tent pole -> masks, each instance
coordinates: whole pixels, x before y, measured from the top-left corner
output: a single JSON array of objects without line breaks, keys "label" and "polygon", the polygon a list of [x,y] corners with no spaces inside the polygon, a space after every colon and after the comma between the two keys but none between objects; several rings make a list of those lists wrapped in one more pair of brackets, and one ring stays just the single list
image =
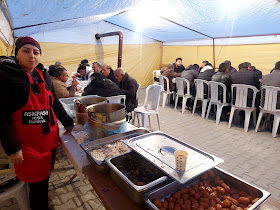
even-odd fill
[{"label": "tent pole", "polygon": [[119,40],[118,55],[118,66],[116,67],[121,67],[122,57],[123,41],[123,33],[119,31],[115,32],[112,32],[100,34],[96,33],[98,34],[95,34],[95,38],[98,39],[100,39],[102,37],[113,36],[117,35],[119,36]]},{"label": "tent pole", "polygon": [[213,60],[214,70],[215,68],[215,42],[214,41],[215,39],[213,37]]}]

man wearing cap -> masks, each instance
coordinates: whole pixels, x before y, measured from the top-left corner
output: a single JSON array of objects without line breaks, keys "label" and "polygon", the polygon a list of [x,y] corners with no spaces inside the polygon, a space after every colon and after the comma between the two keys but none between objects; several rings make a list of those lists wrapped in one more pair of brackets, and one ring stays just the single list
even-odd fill
[{"label": "man wearing cap", "polygon": [[43,69],[43,65],[39,63],[41,54],[41,49],[39,43],[31,37],[20,37],[15,44],[15,58],[10,57],[3,60],[0,64],[0,90],[6,90],[2,92],[2,97],[5,98],[5,103],[0,103],[0,139],[3,147],[10,160],[14,165],[17,178],[22,181],[28,183],[30,191],[29,198],[31,209],[48,210],[48,187],[49,177],[54,165],[59,138],[59,133],[57,119],[62,123],[69,133],[73,126],[73,121],[67,114],[57,97],[50,78],[47,72]]}]

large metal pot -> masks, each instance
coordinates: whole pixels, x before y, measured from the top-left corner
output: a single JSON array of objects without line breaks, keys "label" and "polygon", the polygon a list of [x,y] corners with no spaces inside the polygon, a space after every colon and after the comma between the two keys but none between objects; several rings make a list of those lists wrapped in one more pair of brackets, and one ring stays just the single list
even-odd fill
[{"label": "large metal pot", "polygon": [[107,130],[116,130],[122,126],[125,122],[125,105],[121,104],[107,104],[103,103],[105,104],[97,104],[91,105],[87,107],[88,115],[88,120],[91,127],[96,128],[103,128]]},{"label": "large metal pot", "polygon": [[108,100],[104,97],[94,96],[88,96],[84,97],[81,97],[74,100],[74,105],[75,109],[76,117],[77,124],[81,124],[84,125],[88,120],[87,114],[87,110],[86,107],[90,105],[102,103],[106,103],[107,101]]}]

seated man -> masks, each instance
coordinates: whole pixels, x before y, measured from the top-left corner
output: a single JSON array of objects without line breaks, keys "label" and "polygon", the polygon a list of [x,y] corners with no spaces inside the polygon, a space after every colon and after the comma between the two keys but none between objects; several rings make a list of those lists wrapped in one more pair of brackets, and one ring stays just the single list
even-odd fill
[{"label": "seated man", "polygon": [[138,105],[138,103],[136,95],[138,89],[138,85],[136,80],[125,72],[123,68],[119,67],[114,72],[114,74],[117,80],[120,84],[120,88],[123,94],[126,95],[126,99],[125,103],[126,107],[126,110],[128,113],[134,110]]},{"label": "seated man", "polygon": [[92,72],[92,70],[90,70],[90,65],[86,63],[82,64],[81,66],[79,66],[78,70],[80,75],[80,79],[84,81],[90,81],[90,76]]},{"label": "seated man", "polygon": [[227,60],[226,60],[223,62],[227,64],[231,67],[229,67],[229,72],[227,72],[231,75],[233,72],[237,72],[237,70],[233,67],[231,65],[231,61]]},{"label": "seated man", "polygon": [[207,63],[200,71],[198,77],[198,79],[207,80],[207,81],[211,81],[212,76],[215,74],[215,70],[213,68],[211,63]]},{"label": "seated man", "polygon": [[109,79],[114,82],[118,85],[119,85],[119,83],[116,79],[114,73],[114,72],[111,67],[111,66],[107,64],[103,64],[105,65],[102,65],[101,69],[102,69],[101,73],[107,77]]},{"label": "seated man", "polygon": [[[212,77],[212,81],[219,82],[220,82],[226,85],[227,90],[226,95],[226,102],[229,103],[230,103],[231,99],[231,82],[229,74],[230,65],[229,64],[224,62],[225,63],[221,63],[218,70]],[[223,94],[222,89],[219,89],[218,97],[223,103]]]},{"label": "seated man", "polygon": [[[256,74],[252,71],[251,64],[252,63],[246,62],[239,64],[239,71],[237,72],[232,73],[230,76],[232,84],[240,84],[251,85],[257,88],[258,90],[260,87],[260,83],[257,74]],[[247,106],[251,106],[252,104],[253,95],[252,91],[249,91],[248,94]],[[256,103],[255,106],[258,107],[259,107],[259,101],[260,97],[257,95],[256,99]],[[233,95],[232,97],[234,97]]]},{"label": "seated man", "polygon": [[208,64],[210,63],[206,60],[204,60],[201,65],[201,67],[199,67],[199,72]]},{"label": "seated man", "polygon": [[[170,91],[175,91],[176,89],[176,85],[172,81],[173,78],[181,76],[180,75],[180,74],[175,72],[174,70],[174,66],[173,64],[169,64],[167,67],[163,67],[161,70],[161,74],[162,76],[166,76],[168,78],[169,82],[169,87]],[[166,91],[166,84],[165,83],[164,87]]]},{"label": "seated man", "polygon": [[188,66],[186,70],[184,70],[181,74],[181,78],[183,78],[187,79],[190,83],[190,91],[193,96],[195,93],[195,88],[194,79],[197,79],[199,73],[198,69],[198,65],[191,65],[189,66]]},{"label": "seated man", "polygon": [[185,68],[182,64],[182,58],[177,58],[175,63],[173,64],[174,68],[174,72],[179,74],[183,72],[185,69]]},{"label": "seated man", "polygon": [[[280,61],[278,61],[275,65],[274,70],[269,74],[264,76],[262,80],[262,85],[278,87],[280,87]],[[279,109],[280,107],[280,93],[278,93],[277,100],[277,109]]]},{"label": "seated man", "polygon": [[92,81],[90,83],[86,88],[85,86],[84,93],[82,94],[83,96],[90,95],[96,95],[104,97],[114,96],[122,94],[122,93],[118,85],[105,77],[104,75],[97,73],[93,73],[91,76]]},{"label": "seated man", "polygon": [[100,67],[102,67],[100,63],[96,62],[93,62],[92,64],[92,68],[95,74],[96,73],[100,73],[101,75],[102,68]]},{"label": "seated man", "polygon": [[66,85],[66,81],[68,80],[68,75],[66,69],[62,67],[56,68],[54,66],[50,66],[50,70],[51,72],[50,76],[53,83],[56,94],[58,98],[64,98],[71,97],[75,96],[75,93],[77,86],[79,83],[75,77],[73,77],[72,85],[69,87],[69,91]]}]

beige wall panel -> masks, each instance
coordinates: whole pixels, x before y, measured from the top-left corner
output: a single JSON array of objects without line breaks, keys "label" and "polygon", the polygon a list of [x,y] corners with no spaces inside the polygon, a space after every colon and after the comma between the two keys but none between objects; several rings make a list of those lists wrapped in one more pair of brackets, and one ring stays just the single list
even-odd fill
[{"label": "beige wall panel", "polygon": [[[245,45],[223,46],[215,46],[215,55],[216,67],[225,60],[231,60],[233,66],[238,69],[238,65],[243,62],[247,61],[252,63],[256,68],[262,71],[264,75],[269,73],[273,67],[274,63],[280,60],[280,44],[265,44],[261,45]],[[213,64],[213,46],[163,46],[163,66],[174,62],[177,57],[182,57],[184,66],[187,67],[188,65],[196,63],[200,65],[203,60],[207,60]]]},{"label": "beige wall panel", "polygon": [[[70,76],[72,72],[76,71],[81,60],[88,59],[90,64],[96,60],[102,64],[107,63],[111,65],[114,70],[117,66],[118,56],[118,45],[95,45],[73,44],[51,43],[41,43],[42,53],[41,62],[46,66],[52,65],[57,61],[61,61],[62,63],[69,72]],[[123,45],[122,67],[132,76],[143,86],[148,85],[152,83],[152,71],[155,69],[159,69],[160,65],[161,53],[161,48],[160,44],[156,43],[155,44],[135,45]]]}]

